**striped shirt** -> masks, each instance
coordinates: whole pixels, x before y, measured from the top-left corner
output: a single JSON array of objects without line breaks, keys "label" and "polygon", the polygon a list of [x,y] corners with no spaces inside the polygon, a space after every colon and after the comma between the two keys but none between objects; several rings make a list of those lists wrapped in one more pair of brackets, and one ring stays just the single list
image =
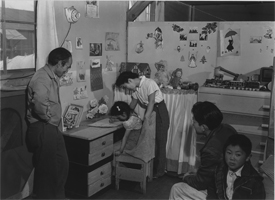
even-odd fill
[{"label": "striped shirt", "polygon": [[163,97],[162,92],[161,92],[159,87],[154,80],[144,77],[146,76],[141,76],[141,79],[139,87],[137,87],[135,92],[132,95],[133,98],[137,99],[143,104],[147,106],[149,103],[148,99],[149,95],[155,92],[155,103],[160,103],[163,99]]}]

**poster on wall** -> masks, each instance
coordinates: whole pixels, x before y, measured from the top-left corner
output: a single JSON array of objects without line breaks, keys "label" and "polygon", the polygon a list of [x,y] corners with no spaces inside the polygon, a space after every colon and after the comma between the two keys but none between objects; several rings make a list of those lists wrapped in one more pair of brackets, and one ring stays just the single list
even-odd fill
[{"label": "poster on wall", "polygon": [[59,79],[60,87],[65,86],[69,86],[73,84],[73,72],[69,72],[67,73]]},{"label": "poster on wall", "polygon": [[220,30],[220,55],[223,56],[228,56],[230,55],[235,56],[239,56],[240,54],[240,29],[236,29],[232,30],[233,29],[229,29],[225,31],[224,30]]},{"label": "poster on wall", "polygon": [[86,80],[86,70],[84,69],[85,61],[77,61],[77,81],[80,82],[85,82]]},{"label": "poster on wall", "polygon": [[102,72],[102,65],[98,66],[100,67],[94,67],[90,66],[90,77],[91,91],[95,91],[98,90],[103,89],[103,85]]},{"label": "poster on wall", "polygon": [[80,37],[76,37],[76,49],[83,49],[83,45],[82,38]]},{"label": "poster on wall", "polygon": [[157,27],[154,32],[155,33],[147,33],[146,39],[153,38],[155,41],[155,48],[158,49],[162,49],[163,47],[163,43],[162,30],[158,27]]},{"label": "poster on wall", "polygon": [[119,33],[110,32],[106,32],[105,41],[105,50],[108,51],[118,51],[120,50],[119,39]]},{"label": "poster on wall", "polygon": [[76,87],[73,91],[73,99],[75,100],[84,99],[88,98],[87,88],[86,84],[85,86]]},{"label": "poster on wall", "polygon": [[99,1],[97,0],[93,0],[95,1],[86,1],[86,17],[93,18],[99,18]]}]

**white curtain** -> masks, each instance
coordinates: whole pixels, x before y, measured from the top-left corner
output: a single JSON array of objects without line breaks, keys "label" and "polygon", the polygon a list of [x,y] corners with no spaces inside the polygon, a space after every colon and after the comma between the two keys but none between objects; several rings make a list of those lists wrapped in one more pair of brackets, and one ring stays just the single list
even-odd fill
[{"label": "white curtain", "polygon": [[47,60],[47,57],[51,50],[58,47],[59,46],[58,41],[55,16],[54,0],[41,0],[36,3],[38,3],[37,8],[37,63],[36,70],[37,70],[45,65]]}]

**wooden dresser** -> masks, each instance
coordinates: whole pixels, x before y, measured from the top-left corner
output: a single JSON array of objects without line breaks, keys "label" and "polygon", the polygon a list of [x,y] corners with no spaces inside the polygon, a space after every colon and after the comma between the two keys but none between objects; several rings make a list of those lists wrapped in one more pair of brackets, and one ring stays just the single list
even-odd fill
[{"label": "wooden dresser", "polygon": [[[217,105],[218,108],[222,111],[224,118],[223,123],[227,123],[231,125],[236,129],[238,133],[243,134],[249,137],[252,143],[252,154],[251,161],[254,167],[258,168],[263,161],[264,154],[264,150],[268,134],[269,115],[270,107],[270,92],[260,91],[255,91],[237,90],[216,88],[204,87],[200,87],[198,95],[198,101],[209,101]],[[204,138],[200,137],[197,137],[197,153],[204,143]]]},{"label": "wooden dresser", "polygon": [[81,123],[80,127],[75,129],[69,130],[64,133],[64,138],[69,159],[70,164],[68,177],[65,188],[68,192],[76,194],[82,196],[89,197],[111,184],[112,167],[113,153],[113,144],[114,136],[117,132],[119,134],[124,131],[121,126],[113,128],[100,128],[90,127],[87,125],[93,122],[89,121],[85,121]]}]

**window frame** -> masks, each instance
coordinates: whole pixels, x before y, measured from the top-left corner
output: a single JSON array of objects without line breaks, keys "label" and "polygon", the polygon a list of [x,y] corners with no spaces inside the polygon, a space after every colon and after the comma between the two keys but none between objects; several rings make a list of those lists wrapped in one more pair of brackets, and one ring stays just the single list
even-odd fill
[{"label": "window frame", "polygon": [[[3,48],[3,70],[0,70],[1,80],[1,81],[6,80],[8,80],[10,76],[14,75],[20,77],[20,74],[23,74],[31,72],[35,72],[36,68],[37,50],[37,2],[38,4],[37,0],[33,0],[34,2],[34,22],[18,21],[10,20],[6,20],[5,17],[5,8],[6,10],[5,4],[5,0],[0,0],[2,1],[2,5],[1,9],[2,14],[0,22],[2,23],[2,28]],[[7,50],[6,41],[6,30],[6,23],[26,24],[34,25],[34,68],[22,69],[7,69],[7,59],[6,48]]]}]

